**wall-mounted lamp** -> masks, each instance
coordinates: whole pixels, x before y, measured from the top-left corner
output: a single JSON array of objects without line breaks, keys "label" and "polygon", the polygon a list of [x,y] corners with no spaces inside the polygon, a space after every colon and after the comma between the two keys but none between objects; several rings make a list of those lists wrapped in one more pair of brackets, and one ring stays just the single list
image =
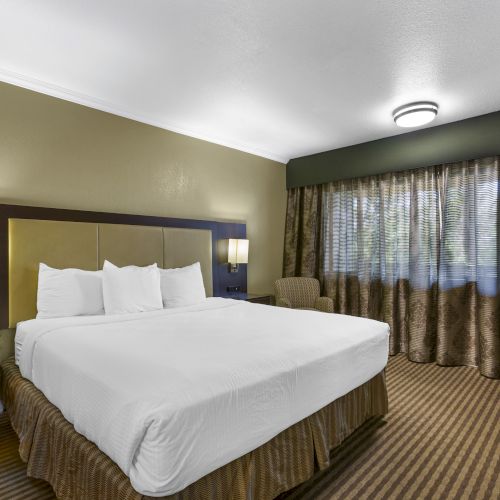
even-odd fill
[{"label": "wall-mounted lamp", "polygon": [[238,272],[238,268],[239,264],[248,264],[249,240],[247,239],[227,239],[227,261],[229,265],[229,272],[233,273]]}]

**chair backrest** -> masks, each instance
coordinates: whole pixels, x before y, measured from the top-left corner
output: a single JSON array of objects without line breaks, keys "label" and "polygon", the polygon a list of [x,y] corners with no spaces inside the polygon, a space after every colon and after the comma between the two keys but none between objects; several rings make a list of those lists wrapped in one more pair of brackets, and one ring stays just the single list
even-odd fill
[{"label": "chair backrest", "polygon": [[299,308],[304,307],[309,308],[313,308],[316,300],[320,295],[320,281],[314,278],[300,277],[291,277],[276,280],[274,285],[276,300],[280,298],[286,298],[291,302],[292,308]]}]

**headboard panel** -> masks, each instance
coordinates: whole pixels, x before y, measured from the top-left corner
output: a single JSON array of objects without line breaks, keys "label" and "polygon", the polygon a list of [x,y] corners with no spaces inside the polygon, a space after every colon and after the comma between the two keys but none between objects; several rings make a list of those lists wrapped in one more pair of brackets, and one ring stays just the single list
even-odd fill
[{"label": "headboard panel", "polygon": [[36,314],[36,302],[38,263],[43,262],[50,266],[61,268],[68,267],[76,267],[88,270],[97,270],[97,224],[39,220],[10,219],[8,224],[9,240],[9,327],[14,327],[18,321],[34,318]]},{"label": "headboard panel", "polygon": [[199,260],[202,269],[205,289],[207,296],[213,296],[213,283],[212,254],[217,250],[212,245],[212,235],[210,230],[193,230],[185,228],[181,228],[163,227],[163,249],[164,253],[163,258],[164,268],[168,268],[183,267]]},{"label": "headboard panel", "polygon": [[246,228],[244,224],[92,212],[7,205],[0,205],[0,328],[13,327],[19,321],[34,317],[36,313],[36,297],[38,265],[40,261],[57,268],[74,267],[91,270],[101,269],[105,258],[118,265],[146,265],[157,262],[160,267],[178,267],[200,261],[207,295],[223,295],[227,285],[238,285],[246,292],[246,265],[236,275],[228,273],[226,265],[218,261],[216,253],[218,239],[230,237],[242,238],[246,236]]},{"label": "headboard panel", "polygon": [[144,266],[157,263],[159,267],[164,267],[163,262],[163,236],[162,227],[140,226],[113,224],[98,224],[98,261],[99,269],[102,269],[105,259],[120,267],[130,265],[135,265]]}]

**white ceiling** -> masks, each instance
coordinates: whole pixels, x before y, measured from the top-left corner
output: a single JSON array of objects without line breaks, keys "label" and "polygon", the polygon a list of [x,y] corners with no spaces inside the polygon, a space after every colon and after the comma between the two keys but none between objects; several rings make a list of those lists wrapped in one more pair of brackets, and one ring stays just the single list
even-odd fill
[{"label": "white ceiling", "polygon": [[390,114],[396,106],[415,100],[436,100],[441,110],[433,126],[500,109],[500,0],[217,0],[0,0],[0,79],[15,84],[182,133],[282,161],[291,158],[406,132],[395,127]]}]

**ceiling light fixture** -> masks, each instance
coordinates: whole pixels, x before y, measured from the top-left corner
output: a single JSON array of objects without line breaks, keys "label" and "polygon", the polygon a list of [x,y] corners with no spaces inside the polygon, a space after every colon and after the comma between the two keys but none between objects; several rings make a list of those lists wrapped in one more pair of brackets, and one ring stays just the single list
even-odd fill
[{"label": "ceiling light fixture", "polygon": [[430,122],[436,117],[438,110],[438,105],[433,102],[413,102],[415,103],[406,104],[397,108],[393,112],[393,117],[397,126],[407,128],[421,126]]}]

